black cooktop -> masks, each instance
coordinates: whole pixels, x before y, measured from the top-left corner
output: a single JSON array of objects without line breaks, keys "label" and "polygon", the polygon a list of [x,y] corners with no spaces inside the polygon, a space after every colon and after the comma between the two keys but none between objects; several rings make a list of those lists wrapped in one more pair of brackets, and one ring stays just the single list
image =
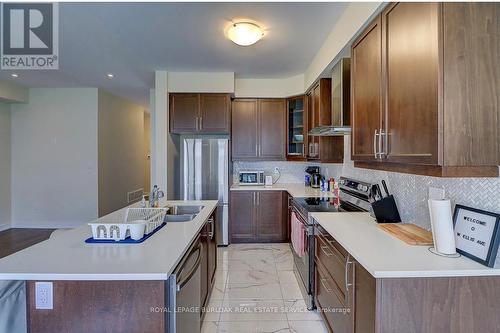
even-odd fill
[{"label": "black cooktop", "polygon": [[308,212],[339,212],[338,199],[334,198],[330,198],[308,197],[303,197],[299,198],[293,198],[297,203]]}]

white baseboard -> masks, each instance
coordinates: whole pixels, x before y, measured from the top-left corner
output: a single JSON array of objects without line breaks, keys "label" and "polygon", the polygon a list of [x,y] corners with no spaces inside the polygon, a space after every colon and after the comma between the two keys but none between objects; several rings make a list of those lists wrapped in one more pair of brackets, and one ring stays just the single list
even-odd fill
[{"label": "white baseboard", "polygon": [[3,231],[11,228],[10,224],[0,224],[0,231]]}]

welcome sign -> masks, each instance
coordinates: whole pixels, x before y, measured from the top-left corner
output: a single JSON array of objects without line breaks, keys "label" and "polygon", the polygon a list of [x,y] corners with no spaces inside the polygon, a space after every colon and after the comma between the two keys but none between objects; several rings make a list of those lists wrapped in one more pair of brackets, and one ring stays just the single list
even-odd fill
[{"label": "welcome sign", "polygon": [[460,205],[456,205],[454,215],[454,223],[456,247],[458,252],[489,267],[493,267],[495,262],[499,244],[500,237],[499,232],[500,215]]}]

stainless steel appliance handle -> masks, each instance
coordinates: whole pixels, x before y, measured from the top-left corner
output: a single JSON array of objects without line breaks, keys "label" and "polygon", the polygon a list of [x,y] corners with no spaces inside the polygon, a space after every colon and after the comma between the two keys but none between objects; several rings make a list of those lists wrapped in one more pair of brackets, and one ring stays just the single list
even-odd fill
[{"label": "stainless steel appliance handle", "polygon": [[210,225],[210,229],[209,234],[210,239],[213,239],[214,235],[214,218],[212,217],[210,217],[208,221],[209,221]]},{"label": "stainless steel appliance handle", "polygon": [[385,154],[382,148],[382,139],[384,134],[383,129],[380,129],[379,137],[378,142],[378,146],[379,156],[382,160],[383,155],[385,155]]},{"label": "stainless steel appliance handle", "polygon": [[330,287],[326,281],[326,279],[325,278],[321,278],[320,281],[321,283],[328,293],[331,293],[333,291]]},{"label": "stainless steel appliance handle", "polygon": [[349,265],[350,265],[354,262],[350,261],[350,256],[348,255],[346,259],[345,268],[345,287],[346,291],[345,296],[345,301],[346,305],[348,305],[349,299],[349,287],[352,286],[352,283],[349,283],[349,276],[348,272],[349,270]]},{"label": "stainless steel appliance handle", "polygon": [[[184,286],[188,283],[192,276],[193,276],[200,265],[202,256],[201,245],[200,245],[196,247],[196,249],[190,255],[190,256],[196,251],[198,252],[198,256],[196,261],[191,270],[184,279],[177,284],[177,292],[180,292]],[[182,268],[181,270],[178,274],[180,275],[182,272]]]},{"label": "stainless steel appliance handle", "polygon": [[373,142],[374,156],[376,160],[378,158],[377,145],[377,137],[379,136],[378,131],[379,130],[375,129]]}]

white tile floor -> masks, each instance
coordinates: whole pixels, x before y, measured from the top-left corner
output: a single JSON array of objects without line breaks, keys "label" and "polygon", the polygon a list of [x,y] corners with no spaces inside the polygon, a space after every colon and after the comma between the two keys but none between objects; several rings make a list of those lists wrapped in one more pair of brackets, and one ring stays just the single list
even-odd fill
[{"label": "white tile floor", "polygon": [[228,247],[218,249],[218,265],[215,284],[202,328],[202,333],[230,332],[235,333],[269,333],[273,332],[306,333],[328,333],[319,313],[307,310],[293,271],[293,259],[289,244],[235,244]]}]

